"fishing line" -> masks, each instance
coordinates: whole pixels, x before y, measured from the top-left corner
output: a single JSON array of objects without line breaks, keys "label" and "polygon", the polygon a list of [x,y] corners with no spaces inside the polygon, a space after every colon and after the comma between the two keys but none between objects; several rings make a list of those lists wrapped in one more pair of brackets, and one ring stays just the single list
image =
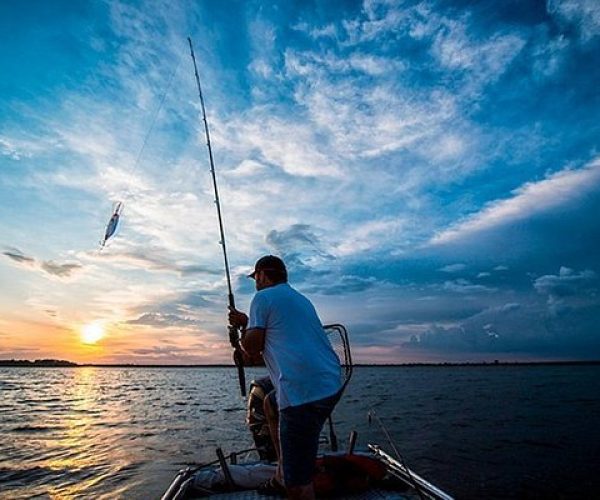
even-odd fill
[{"label": "fishing line", "polygon": [[[167,84],[160,98],[159,104],[154,111],[150,124],[138,153],[135,161],[132,167],[126,171],[131,177],[139,166],[150,136],[152,132],[165,102],[183,58],[179,56],[178,61],[167,82]],[[124,201],[115,201],[113,205],[111,218],[106,226],[104,236],[100,243],[100,251],[105,247],[107,242],[116,232],[124,206]],[[128,189],[123,198],[128,198],[133,195]]]},{"label": "fishing line", "polygon": [[146,147],[149,138],[153,130],[159,114],[164,104],[167,95],[170,90],[176,74],[181,64],[183,58],[179,56],[177,64],[170,77],[168,81],[164,92],[162,95],[160,102],[153,115],[150,126],[145,136],[141,149],[140,149],[135,162],[133,166],[130,171],[130,175],[136,170],[139,165],[142,155]]},{"label": "fishing line", "polygon": [[415,489],[421,500],[426,500],[419,486],[414,478],[413,478],[410,470],[406,464],[403,457],[400,453],[387,429],[380,418],[377,414],[373,408],[371,408],[368,413],[368,421],[370,425],[373,416],[380,426],[390,445],[393,451],[400,462],[404,468],[412,484]]}]

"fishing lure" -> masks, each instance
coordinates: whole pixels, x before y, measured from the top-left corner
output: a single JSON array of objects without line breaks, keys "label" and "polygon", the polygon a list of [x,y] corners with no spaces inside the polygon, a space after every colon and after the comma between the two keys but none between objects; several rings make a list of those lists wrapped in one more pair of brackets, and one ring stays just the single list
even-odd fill
[{"label": "fishing lure", "polygon": [[124,206],[122,202],[119,201],[114,204],[113,208],[113,212],[111,217],[106,227],[104,236],[102,241],[100,242],[101,248],[104,248],[107,242],[115,233],[119,225],[120,219]]}]

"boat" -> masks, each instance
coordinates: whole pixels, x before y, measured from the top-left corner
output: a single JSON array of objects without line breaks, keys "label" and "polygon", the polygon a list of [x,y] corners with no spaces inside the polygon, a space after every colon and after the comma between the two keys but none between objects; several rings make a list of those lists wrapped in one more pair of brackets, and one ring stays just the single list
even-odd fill
[{"label": "boat", "polygon": [[[345,476],[346,483],[339,485],[339,479],[331,475],[331,471],[326,472],[328,478],[325,485],[320,487],[316,484],[319,479],[319,472],[315,478],[315,490],[317,498],[334,497],[352,500],[414,500],[450,500],[454,498],[419,475],[376,445],[368,444],[369,452],[357,452],[320,455],[316,464],[329,462],[335,464],[352,463],[349,457],[365,459],[378,463],[382,472],[379,477],[372,477],[366,474],[358,479],[355,474],[350,480]],[[221,449],[217,449],[217,461],[197,467],[188,467],[178,472],[160,500],[183,500],[205,498],[213,498],[223,500],[241,500],[282,498],[278,495],[265,495],[258,491],[259,485],[274,475],[276,464],[262,461],[238,462],[239,453],[246,454],[248,450],[231,453],[226,458]]]},{"label": "boat", "polygon": [[[366,450],[355,450],[357,435],[356,431],[351,432],[345,450],[339,450],[333,422],[330,416],[328,430],[321,437],[321,449],[316,464],[314,484],[317,497],[335,497],[355,500],[388,499],[452,500],[452,496],[425,479],[408,467],[390,439],[393,456],[377,444],[368,444]],[[260,429],[263,422],[257,412],[256,397],[261,391],[251,391],[248,400],[247,422],[254,439],[255,447],[225,454],[221,448],[215,449],[216,457],[212,462],[186,467],[177,473],[162,496],[160,500],[185,500],[201,498],[213,498],[223,500],[240,500],[282,498],[276,495],[266,495],[260,491],[260,485],[273,476],[277,465],[270,441]],[[347,330],[342,324],[332,324],[323,326],[343,364],[343,389],[347,386],[351,379],[353,368]],[[254,381],[251,387],[261,389]]]}]

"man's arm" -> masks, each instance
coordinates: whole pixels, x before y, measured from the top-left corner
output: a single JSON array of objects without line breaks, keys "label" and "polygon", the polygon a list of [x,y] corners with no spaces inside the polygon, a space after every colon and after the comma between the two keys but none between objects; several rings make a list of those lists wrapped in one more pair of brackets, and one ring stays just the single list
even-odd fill
[{"label": "man's arm", "polygon": [[242,350],[252,357],[259,355],[263,352],[264,348],[265,333],[265,329],[261,328],[253,328],[246,330],[242,333],[241,342]]},{"label": "man's arm", "polygon": [[240,328],[242,332],[240,345],[241,345],[245,365],[250,366],[264,365],[262,354],[264,347],[265,330],[261,328],[254,328],[246,330],[248,322],[248,315],[231,307],[229,309],[229,321],[231,325]]}]

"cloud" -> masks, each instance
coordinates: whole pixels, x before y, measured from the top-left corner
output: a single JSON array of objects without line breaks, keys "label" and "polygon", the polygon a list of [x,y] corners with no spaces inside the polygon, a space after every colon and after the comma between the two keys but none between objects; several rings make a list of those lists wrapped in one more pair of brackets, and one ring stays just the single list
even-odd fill
[{"label": "cloud", "polygon": [[264,164],[260,162],[253,160],[247,159],[243,159],[237,167],[231,170],[224,172],[223,176],[232,177],[252,177],[257,176],[265,172],[268,167]]},{"label": "cloud", "polygon": [[465,270],[467,266],[465,264],[459,263],[455,263],[457,264],[450,264],[443,267],[438,270],[444,272],[449,273],[454,273],[459,272]]},{"label": "cloud", "polygon": [[322,38],[335,38],[337,34],[337,27],[333,24],[328,24],[322,27],[316,27],[306,22],[301,22],[292,27],[292,29],[306,34],[311,38],[315,40]]},{"label": "cloud", "polygon": [[[156,345],[144,348],[134,348],[126,349],[119,354],[133,356],[136,363],[143,363],[145,358],[146,362],[153,363],[163,361],[174,362],[182,364],[206,364],[212,362],[223,362],[220,356],[216,359],[214,357],[214,350],[208,353],[205,344],[199,343],[197,345],[180,347],[175,345]],[[219,351],[218,355],[222,354]]]},{"label": "cloud", "polygon": [[534,45],[532,56],[534,74],[539,78],[549,78],[556,74],[564,65],[568,56],[568,50],[570,47],[570,41],[562,34],[552,39],[545,33],[540,41]]},{"label": "cloud", "polygon": [[[525,44],[525,40],[517,31],[480,34],[477,19],[468,15],[455,19],[424,2],[414,5],[385,2],[367,2],[358,17],[335,23],[338,36],[324,40],[318,50],[301,50],[288,46],[285,51],[285,77],[294,87],[294,99],[315,126],[320,140],[346,172],[356,160],[364,165],[366,159],[378,159],[379,173],[387,163],[394,172],[390,182],[406,185],[409,175],[418,180],[418,185],[410,187],[413,192],[433,183],[450,182],[472,170],[482,168],[480,152],[487,140],[480,126],[470,119],[478,97],[484,87],[493,84],[506,70]],[[310,34],[309,26],[301,23],[298,29]],[[374,55],[372,48],[375,43],[381,50]],[[429,58],[424,52],[430,50]]]},{"label": "cloud", "polygon": [[33,137],[29,134],[17,134],[11,137],[4,135],[0,135],[0,156],[4,156],[16,161],[23,160],[39,156],[48,152],[48,150],[58,149],[62,146],[55,136],[45,137]]},{"label": "cloud", "polygon": [[8,157],[14,160],[20,160],[23,154],[17,146],[9,139],[5,137],[0,137],[0,154]]},{"label": "cloud", "polygon": [[444,69],[452,73],[456,84],[456,91],[471,98],[485,86],[495,82],[525,45],[526,41],[518,31],[502,32],[487,32],[485,36],[477,35],[478,21],[469,11],[459,11],[460,15],[448,10],[444,13],[431,3],[421,2],[411,5],[403,3],[373,1],[364,3],[362,16],[354,20],[342,22],[347,38],[344,42],[351,46],[361,45],[376,40],[385,40],[388,44],[391,33],[396,37],[402,37],[406,47],[406,37],[427,47],[435,62],[431,63],[437,70]]},{"label": "cloud", "polygon": [[535,279],[533,286],[538,293],[547,296],[547,302],[549,310],[552,314],[560,314],[565,312],[569,308],[586,306],[591,301],[600,304],[600,297],[598,297],[598,281],[596,273],[591,270],[585,270],[578,273],[568,267],[562,266],[559,271],[558,275],[545,275]]},{"label": "cloud", "polygon": [[67,278],[72,276],[77,271],[83,269],[83,266],[79,263],[58,263],[51,260],[38,262],[35,258],[26,255],[17,249],[10,249],[2,253],[7,257],[23,266],[33,269],[40,269],[47,274],[61,278]]},{"label": "cloud", "polygon": [[98,253],[88,253],[83,255],[89,260],[104,263],[111,262],[123,267],[134,269],[142,269],[160,272],[169,272],[177,274],[181,276],[188,276],[198,274],[203,274],[215,276],[221,274],[218,270],[205,266],[197,264],[189,264],[174,262],[172,261],[173,257],[163,249],[155,247],[139,249],[129,251],[125,250],[123,251],[116,250],[108,252]]},{"label": "cloud", "polygon": [[79,270],[83,268],[82,264],[76,263],[70,263],[60,264],[53,261],[43,261],[41,264],[41,268],[47,273],[59,277],[70,277],[74,272]]},{"label": "cloud", "polygon": [[[546,359],[596,359],[600,354],[600,339],[595,318],[600,314],[600,298],[598,294],[598,281],[596,273],[589,270],[578,272],[563,266],[557,275],[543,275],[533,280],[533,286],[539,297],[521,291],[522,302],[506,302],[484,308],[462,319],[441,321],[428,325],[423,331],[414,333],[405,345],[410,348],[443,353],[485,353],[525,359],[537,358]],[[488,298],[495,300],[516,295],[516,291],[509,288],[499,290]],[[443,304],[438,297],[437,304]]]},{"label": "cloud", "polygon": [[183,354],[189,353],[189,348],[165,347],[159,346],[155,346],[150,348],[143,348],[131,349],[128,351],[132,354],[146,356],[159,357],[170,357],[174,355]]},{"label": "cloud", "polygon": [[536,326],[534,311],[524,308],[520,303],[506,303],[501,305],[487,308],[454,325],[447,326],[435,324],[431,326],[423,333],[412,336],[407,345],[411,347],[430,349],[439,351],[480,352],[502,352],[521,351],[526,352],[545,335],[544,329],[539,320]]},{"label": "cloud", "polygon": [[[324,135],[329,153],[342,161],[370,158],[417,146],[424,141],[436,143],[433,139],[445,135],[441,127],[453,118],[456,126],[460,120],[452,96],[442,91],[425,89],[418,91],[407,87],[403,87],[383,76],[372,82],[364,81],[366,77],[360,74],[346,74],[347,55],[332,55],[325,58],[312,52],[300,52],[289,49],[285,54],[286,75],[296,83],[295,100],[306,109],[311,120]],[[371,60],[368,66],[381,68],[375,72],[392,71],[398,64],[391,60],[382,59],[377,61]],[[369,93],[364,92],[365,88],[370,88]],[[455,137],[455,144],[459,139]]]},{"label": "cloud", "polygon": [[470,87],[476,86],[481,87],[494,82],[506,69],[509,64],[519,53],[525,44],[525,40],[520,36],[512,33],[508,34],[494,33],[491,37],[480,41],[471,39],[467,33],[468,26],[464,22],[450,19],[440,19],[440,29],[436,32],[431,50],[434,56],[439,62],[441,66],[453,71],[461,70],[469,72]]},{"label": "cloud", "polygon": [[[277,31],[275,26],[263,16],[257,16],[257,18],[250,20],[248,27],[250,44],[253,58],[247,68],[259,78],[272,81],[276,76],[274,68],[271,61],[277,57],[276,45],[277,35]],[[254,95],[259,95],[261,91],[253,89]]]},{"label": "cloud", "polygon": [[196,308],[202,307],[206,307],[212,304],[210,298],[220,294],[220,290],[216,290],[201,290],[187,291],[180,294],[179,295],[174,302],[179,306],[193,307]]},{"label": "cloud", "polygon": [[225,148],[239,156],[248,158],[260,163],[264,163],[277,167],[290,176],[309,177],[331,177],[338,178],[342,176],[342,170],[336,158],[327,152],[326,145],[318,136],[313,126],[300,116],[278,116],[278,109],[257,109],[247,115],[239,116],[225,122],[214,121],[214,131],[215,143],[219,143],[221,148]]},{"label": "cloud", "polygon": [[310,294],[337,295],[341,296],[354,293],[363,292],[376,286],[381,285],[381,282],[371,277],[367,278],[358,276],[349,275],[337,276],[328,274],[321,279],[315,277],[309,282],[304,282],[302,288],[303,292]]},{"label": "cloud", "polygon": [[548,12],[564,24],[575,26],[583,42],[589,41],[600,34],[600,6],[596,0],[548,0],[547,7]]},{"label": "cloud", "polygon": [[291,257],[292,254],[298,256],[302,254],[307,256],[309,259],[316,256],[328,260],[333,258],[330,254],[323,249],[323,245],[312,226],[307,224],[293,224],[286,229],[278,231],[274,229],[269,232],[266,237],[266,242],[275,249],[276,253],[280,253],[284,258]]},{"label": "cloud", "polygon": [[382,244],[396,241],[406,224],[405,220],[380,218],[380,219],[355,224],[351,227],[345,228],[341,235],[340,241],[335,248],[335,255],[341,257],[347,257],[373,250],[380,250]]},{"label": "cloud", "polygon": [[6,348],[0,347],[0,352],[5,359],[11,359],[24,357],[35,356],[42,351],[41,349],[29,347],[11,346]]},{"label": "cloud", "polygon": [[[141,300],[137,307],[128,309],[130,319],[124,322],[129,325],[151,327],[151,329],[166,329],[177,328],[191,332],[200,332],[199,327],[205,327],[223,324],[226,307],[226,295],[219,288],[205,289],[191,289],[180,290],[166,289],[162,293],[148,296]],[[217,307],[221,307],[223,311],[215,312]],[[193,283],[193,287],[199,287],[198,283]]]},{"label": "cloud", "polygon": [[481,285],[477,285],[465,279],[456,279],[458,280],[448,281],[444,282],[443,289],[452,292],[463,294],[482,293],[480,292],[491,293],[497,290],[494,288],[488,287]]},{"label": "cloud", "polygon": [[560,268],[558,275],[547,275],[537,278],[534,283],[534,287],[539,293],[558,296],[567,296],[574,295],[583,290],[587,290],[591,284],[596,282],[597,274],[590,270],[585,270],[578,273],[571,269],[564,266]]},{"label": "cloud", "polygon": [[18,249],[14,248],[6,250],[3,254],[11,259],[16,262],[29,266],[34,266],[36,261],[33,257],[28,256],[24,254]]},{"label": "cloud", "polygon": [[585,167],[575,170],[567,168],[551,175],[542,181],[526,183],[514,191],[512,198],[490,202],[483,209],[435,235],[429,242],[432,245],[444,244],[458,240],[470,235],[519,220],[528,218],[535,214],[575,201],[596,187],[600,179],[600,159],[595,159]]},{"label": "cloud", "polygon": [[409,20],[408,9],[404,9],[399,6],[389,2],[369,1],[363,3],[362,15],[358,18],[349,20],[343,20],[342,23],[347,39],[345,42],[349,45],[357,45],[372,41],[398,29]]},{"label": "cloud", "polygon": [[153,313],[146,313],[133,320],[126,321],[127,324],[149,326],[160,328],[168,328],[176,326],[178,327],[198,325],[198,321],[188,317],[185,317],[173,314]]}]

